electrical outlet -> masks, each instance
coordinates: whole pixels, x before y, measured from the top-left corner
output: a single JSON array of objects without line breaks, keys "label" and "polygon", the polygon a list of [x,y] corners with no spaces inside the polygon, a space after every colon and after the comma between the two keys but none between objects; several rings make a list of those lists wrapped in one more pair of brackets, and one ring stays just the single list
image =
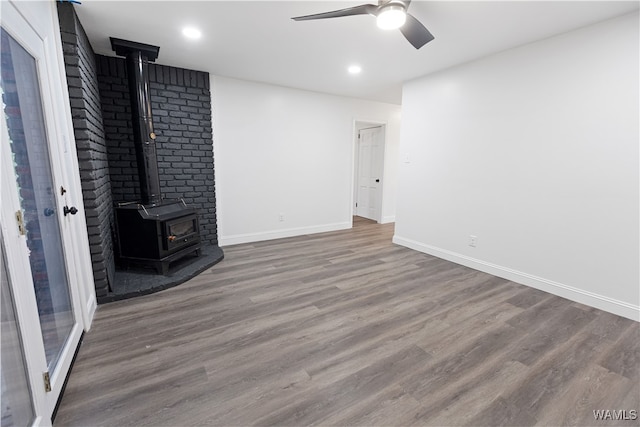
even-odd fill
[{"label": "electrical outlet", "polygon": [[478,246],[477,245],[477,236],[471,235],[469,237],[469,246],[474,247]]},{"label": "electrical outlet", "polygon": [[282,213],[280,213],[278,218],[280,222],[283,222],[284,220],[284,214]]}]

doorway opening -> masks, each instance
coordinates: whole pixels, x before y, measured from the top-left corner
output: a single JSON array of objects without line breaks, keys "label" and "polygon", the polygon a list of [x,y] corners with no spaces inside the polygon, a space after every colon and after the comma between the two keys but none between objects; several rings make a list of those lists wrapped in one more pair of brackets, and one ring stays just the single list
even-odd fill
[{"label": "doorway opening", "polygon": [[384,169],[386,130],[386,124],[381,122],[363,121],[356,120],[354,124],[354,167],[353,200],[352,211],[354,216],[369,219],[381,224],[383,209]]}]

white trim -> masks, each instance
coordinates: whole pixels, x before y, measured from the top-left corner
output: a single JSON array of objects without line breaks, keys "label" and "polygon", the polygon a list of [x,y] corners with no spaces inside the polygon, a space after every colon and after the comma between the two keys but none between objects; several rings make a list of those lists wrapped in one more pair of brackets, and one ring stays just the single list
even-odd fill
[{"label": "white trim", "polygon": [[352,222],[341,222],[316,226],[292,228],[280,230],[233,235],[219,238],[219,245],[222,247],[238,244],[255,242],[283,238],[333,231],[343,230],[352,228]]},{"label": "white trim", "polygon": [[44,417],[40,416],[36,416],[35,420],[33,422],[32,427],[37,427],[44,426],[42,427],[50,426],[52,425],[49,419],[45,419]]},{"label": "white trim", "polygon": [[89,299],[86,301],[85,310],[83,314],[87,323],[84,324],[84,328],[85,332],[89,331],[91,327],[93,318],[95,317],[95,313],[97,309],[97,301],[94,293],[94,297]]},{"label": "white trim", "polygon": [[389,215],[391,216],[386,216],[382,217],[382,221],[379,223],[383,224],[390,223],[394,223],[396,219],[395,215]]},{"label": "white trim", "polygon": [[[61,37],[57,36],[52,38],[52,44],[49,48],[52,56],[51,63],[57,65],[57,69],[51,68],[51,83],[56,99],[60,100],[55,110],[58,116],[56,122],[59,127],[58,132],[64,144],[64,149],[59,152],[65,165],[65,180],[68,192],[69,202],[79,207],[78,212],[69,222],[75,267],[72,272],[75,277],[84,330],[89,331],[97,308],[94,279],[84,203],[75,137],[72,118]],[[52,27],[59,34],[60,25],[56,6],[52,5],[51,19],[53,20]]]},{"label": "white trim", "polygon": [[459,264],[522,284],[580,303],[606,311],[636,321],[640,321],[640,307],[629,303],[598,294],[586,291],[564,284],[505,267],[480,260],[409,239],[394,235],[393,243],[421,252],[426,253]]}]

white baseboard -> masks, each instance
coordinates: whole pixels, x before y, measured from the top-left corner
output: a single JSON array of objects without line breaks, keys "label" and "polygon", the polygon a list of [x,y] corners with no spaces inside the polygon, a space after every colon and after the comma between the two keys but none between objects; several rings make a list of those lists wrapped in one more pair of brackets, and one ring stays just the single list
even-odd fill
[{"label": "white baseboard", "polygon": [[405,238],[395,235],[393,239],[393,243],[421,252],[429,254],[459,264],[522,284],[583,304],[603,310],[636,321],[640,321],[640,307],[629,303],[598,294],[579,289],[574,287],[487,262]]},{"label": "white baseboard", "polygon": [[386,216],[382,217],[381,224],[391,223],[395,222],[395,215],[390,215],[392,216]]},{"label": "white baseboard", "polygon": [[85,320],[86,324],[84,326],[85,332],[89,331],[91,327],[93,319],[94,319],[97,306],[96,298],[94,297],[87,302],[86,308],[86,312],[87,314]]},{"label": "white baseboard", "polygon": [[219,246],[223,247],[238,244],[255,242],[283,238],[333,231],[348,229],[352,228],[353,224],[350,222],[343,222],[341,223],[337,223],[306,227],[302,227],[278,230],[269,231],[254,233],[240,234],[228,236],[223,236],[219,237]]}]

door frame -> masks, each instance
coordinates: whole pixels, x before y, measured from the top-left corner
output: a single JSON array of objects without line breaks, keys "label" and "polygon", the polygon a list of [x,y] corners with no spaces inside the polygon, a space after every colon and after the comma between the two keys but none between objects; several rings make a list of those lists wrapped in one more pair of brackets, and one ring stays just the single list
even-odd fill
[{"label": "door frame", "polygon": [[[18,232],[14,211],[20,206],[11,159],[11,150],[5,141],[9,141],[8,129],[2,125],[2,143],[0,147],[2,154],[2,207],[0,211],[0,225],[2,229],[2,240],[13,299],[21,335],[32,399],[36,417],[34,425],[50,425],[83,332],[89,329],[96,310],[96,302],[87,231],[73,130],[57,12],[56,2],[20,2],[6,0],[1,3],[2,12],[0,17],[3,28],[31,54],[35,57],[52,174],[59,211],[63,205],[79,206],[78,213],[72,218],[62,216],[57,223],[60,228],[67,275],[69,283],[69,294],[74,314],[74,324],[55,370],[50,372],[52,391],[45,393],[43,375],[48,369],[28,256],[27,239]],[[59,185],[63,185],[67,191],[63,196],[58,190]]]},{"label": "door frame", "polygon": [[382,142],[382,160],[381,185],[379,202],[378,217],[375,221],[380,224],[384,218],[383,211],[386,183],[385,176],[388,134],[388,122],[372,119],[365,119],[357,118],[353,120],[352,133],[352,184],[350,202],[350,218],[353,222],[353,217],[356,213],[355,207],[357,191],[358,180],[359,142],[358,140],[359,130],[368,127],[377,127],[382,126],[383,130],[382,134],[383,138]]}]

